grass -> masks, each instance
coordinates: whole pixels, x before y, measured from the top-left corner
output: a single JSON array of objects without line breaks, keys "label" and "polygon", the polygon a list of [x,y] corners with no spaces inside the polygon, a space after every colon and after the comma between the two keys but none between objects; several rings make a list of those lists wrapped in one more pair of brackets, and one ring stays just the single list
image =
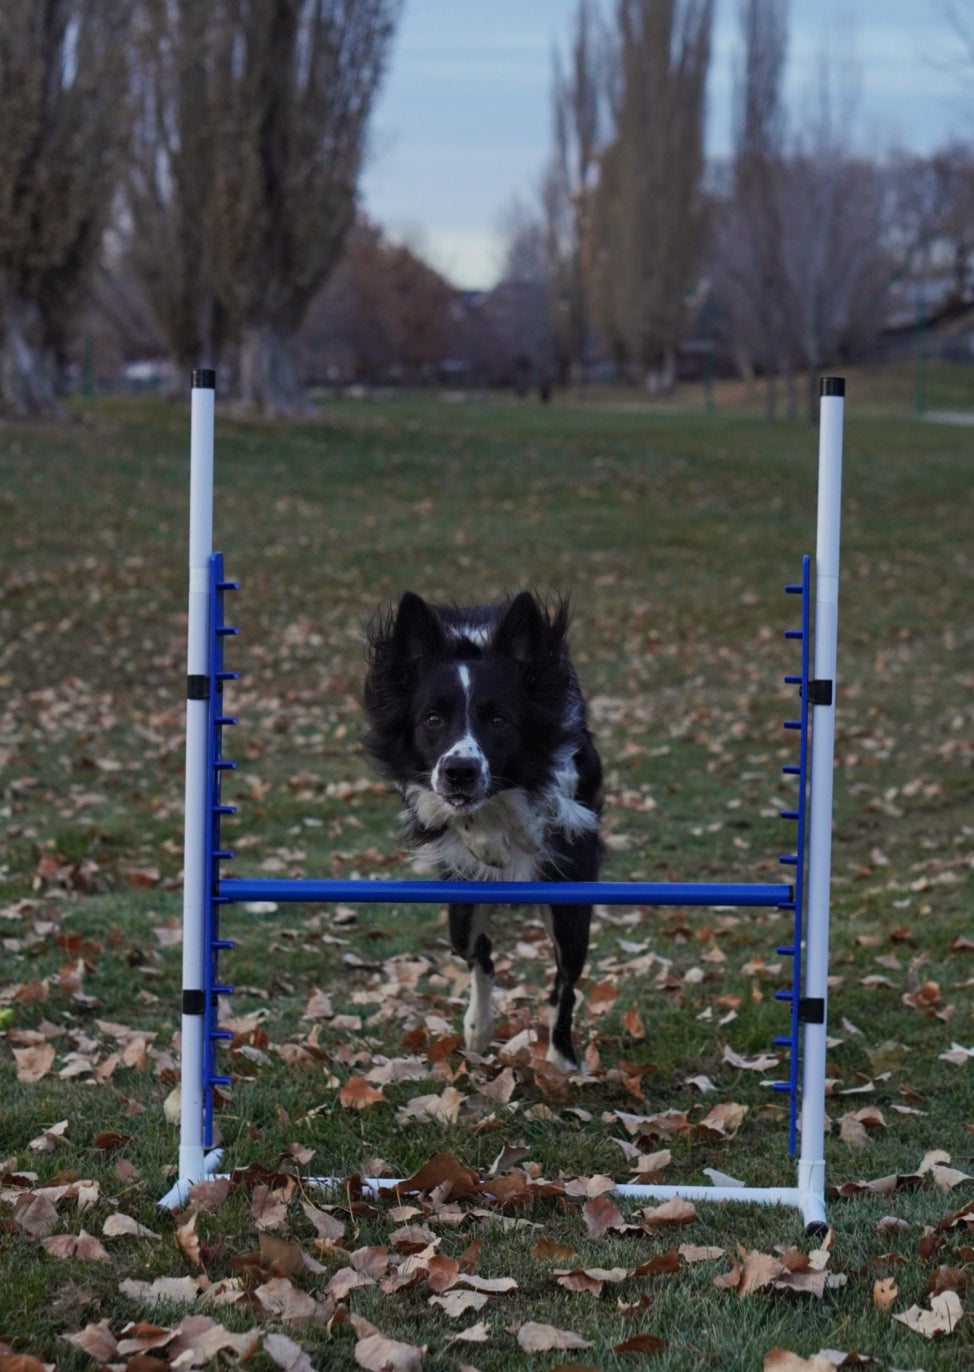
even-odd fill
[{"label": "grass", "polygon": [[[304,1176],[382,1171],[405,1177],[442,1151],[486,1173],[507,1145],[525,1149],[519,1168],[544,1179],[631,1175],[630,1153],[671,1152],[663,1180],[705,1181],[711,1167],[756,1184],[792,1184],[779,1098],[723,1054],[761,1055],[782,1030],[783,920],[772,912],[601,910],[578,1021],[591,1075],[563,1090],[527,1057],[478,1067],[449,1042],[462,1014],[464,974],[448,950],[442,911],[287,907],[276,914],[233,911],[231,1088],[218,1114],[229,1166],[267,1170],[287,1204],[270,1236],[298,1245],[325,1269],[294,1278],[321,1318],[293,1322],[253,1303],[193,1307],[235,1330],[284,1331],[318,1367],[350,1366],[356,1341],[344,1308],[401,1341],[427,1347],[424,1368],[633,1364],[613,1348],[640,1330],[664,1340],[655,1367],[758,1368],[770,1348],[857,1350],[890,1367],[963,1368],[974,1351],[971,1310],[951,1335],[928,1343],[873,1304],[873,1282],[894,1276],[896,1313],[920,1303],[940,1266],[971,1274],[968,1228],[933,1229],[971,1198],[970,1182],[942,1191],[932,1180],[831,1202],[831,1271],[846,1278],[817,1298],[764,1289],[743,1297],[712,1285],[746,1251],[808,1245],[797,1219],[776,1211],[704,1209],[686,1229],[593,1237],[579,1204],[556,1194],[438,1214],[428,1197],[413,1206],[446,1257],[459,1260],[477,1239],[476,1272],[518,1285],[458,1320],[431,1306],[426,1282],[392,1294],[366,1285],[332,1308],[323,1289],[355,1249],[386,1246],[402,1219],[392,1203],[358,1204],[304,1190]],[[604,395],[542,407],[498,400],[329,403],[313,422],[276,428],[218,413],[216,542],[244,587],[236,603],[233,796],[241,811],[226,831],[246,872],[408,874],[391,799],[369,774],[358,744],[363,622],[379,602],[410,585],[432,596],[483,598],[527,583],[573,590],[574,648],[608,775],[608,878],[776,880],[788,837],[779,819],[794,742],[778,728],[792,708],[785,585],[815,542],[815,436],[809,428],[761,423],[758,402],[727,388],[713,413]],[[106,1320],[115,1339],[131,1320],[173,1328],[188,1307],[150,1305],[122,1283],[205,1273],[214,1285],[244,1274],[247,1292],[273,1275],[253,1211],[267,1173],[251,1170],[218,1209],[197,1208],[203,1267],[177,1245],[177,1224],[155,1206],[170,1184],[178,1140],[165,1108],[177,1081],[187,423],[185,407],[105,398],[58,430],[0,427],[0,515],[5,531],[0,604],[0,931],[5,955],[0,980],[0,1342],[66,1369],[90,1367],[91,1357],[61,1337]],[[972,1040],[970,921],[974,827],[974,675],[969,430],[920,422],[912,415],[912,370],[851,376],[847,414],[837,728],[828,1171],[831,1186],[914,1172],[932,1148],[971,1172],[974,1069],[940,1055]],[[538,919],[515,911],[497,916],[498,1023],[509,1036],[539,1022],[549,958]],[[600,1297],[564,1291],[553,1273],[563,1267],[634,1269],[684,1243],[722,1247],[726,1256],[606,1286]],[[927,368],[928,408],[974,409],[974,377],[967,369]],[[527,1320],[576,1331],[593,1345],[575,1353],[524,1353],[515,1335]],[[385,1069],[380,1100],[361,1111],[338,1103],[348,1080]],[[86,1230],[105,1245],[100,1259],[55,1256],[48,1240]],[[301,1202],[327,1200],[345,1231],[337,1245],[320,1239]],[[748,1107],[729,1137],[697,1127],[716,1102]],[[417,1097],[454,1091],[455,1119],[409,1116]],[[104,1236],[105,1220],[124,1213],[161,1237]],[[44,1223],[24,1207],[53,1183],[68,1187]],[[573,1249],[570,1261],[531,1255],[539,1236]],[[453,1342],[456,1333],[483,1320],[486,1342]],[[71,1189],[81,1180],[99,1187],[86,1210]],[[874,1106],[866,1133],[841,1121]],[[630,1136],[624,1121],[635,1114],[654,1120]],[[249,1365],[273,1366],[267,1343]],[[908,1227],[877,1230],[889,1213]]]}]

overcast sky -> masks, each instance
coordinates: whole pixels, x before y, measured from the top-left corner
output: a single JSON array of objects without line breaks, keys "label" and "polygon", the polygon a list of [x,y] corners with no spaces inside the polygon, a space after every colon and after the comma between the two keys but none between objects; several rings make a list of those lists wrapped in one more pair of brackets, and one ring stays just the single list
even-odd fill
[{"label": "overcast sky", "polygon": [[[568,52],[577,0],[406,0],[387,76],[373,115],[371,156],[362,183],[365,211],[394,237],[404,238],[460,287],[477,288],[492,285],[502,262],[504,219],[514,199],[533,202],[551,146],[551,77],[553,48]],[[824,55],[836,71],[844,64],[853,72],[858,91],[852,128],[858,148],[878,155],[896,146],[924,153],[955,136],[974,136],[974,70],[969,108],[965,111],[959,81],[949,65],[953,46],[942,0],[791,0],[786,90],[793,125],[809,107]],[[734,59],[741,53],[737,29],[738,0],[717,0],[714,45],[708,94],[708,152],[716,157],[728,151]],[[961,7],[974,8],[974,0],[960,0]]]}]

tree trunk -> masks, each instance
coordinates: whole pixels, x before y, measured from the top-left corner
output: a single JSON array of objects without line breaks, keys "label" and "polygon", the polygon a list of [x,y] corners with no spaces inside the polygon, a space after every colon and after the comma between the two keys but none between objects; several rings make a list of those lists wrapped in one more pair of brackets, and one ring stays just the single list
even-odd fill
[{"label": "tree trunk", "polygon": [[11,292],[0,304],[0,410],[17,418],[47,417],[63,419],[63,412],[56,396],[51,367],[39,340],[40,330],[40,314],[35,304]]},{"label": "tree trunk", "polygon": [[268,323],[259,322],[244,326],[240,347],[240,400],[243,408],[271,418],[306,413],[312,408],[299,381],[293,359],[291,339]]}]

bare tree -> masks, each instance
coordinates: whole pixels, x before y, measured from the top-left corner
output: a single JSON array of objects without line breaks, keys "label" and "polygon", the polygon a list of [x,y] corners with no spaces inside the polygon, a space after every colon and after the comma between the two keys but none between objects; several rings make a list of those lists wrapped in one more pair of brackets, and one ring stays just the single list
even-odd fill
[{"label": "bare tree", "polygon": [[0,408],[21,415],[58,412],[57,390],[70,333],[89,290],[118,178],[127,132],[125,47],[123,42],[126,7],[123,0],[5,0],[0,13],[0,271]]},{"label": "bare tree", "polygon": [[220,108],[221,70],[231,59],[233,10],[222,0],[203,6],[192,0],[141,0],[135,15],[133,84],[136,106],[132,154],[128,170],[126,196],[129,216],[127,252],[131,272],[139,281],[166,340],[176,374],[185,376],[194,365],[216,365],[228,341],[226,310],[217,295],[215,277],[214,186],[218,160],[217,131],[226,111]]},{"label": "bare tree", "polygon": [[143,0],[148,41],[142,54],[146,70],[141,175],[134,189],[137,224],[154,216],[159,226],[154,246],[144,256],[149,293],[169,304],[168,335],[175,353],[220,354],[232,339],[238,346],[241,399],[246,406],[268,413],[286,413],[304,405],[294,364],[293,341],[311,301],[335,265],[354,218],[356,189],[365,151],[369,115],[385,65],[401,0],[216,0],[204,7],[185,0]]},{"label": "bare tree", "polygon": [[604,135],[607,68],[606,37],[594,0],[580,0],[576,14],[570,73],[565,74],[557,51],[554,56],[553,101],[555,148],[542,191],[552,310],[564,372],[573,364],[584,381],[590,320],[589,289],[591,245],[591,214],[597,176],[600,144]]},{"label": "bare tree", "polygon": [[594,212],[596,307],[604,338],[619,359],[639,368],[651,384],[666,387],[675,380],[675,353],[686,326],[686,295],[698,269],[705,231],[705,205],[702,189],[705,89],[710,53],[714,0],[620,0],[617,11],[621,68],[615,138],[601,158],[601,172]]},{"label": "bare tree", "polygon": [[735,88],[733,180],[729,200],[716,218],[714,252],[715,288],[722,301],[737,361],[745,373],[763,372],[766,384],[766,416],[775,417],[778,375],[785,374],[789,412],[795,408],[793,383],[794,349],[784,279],[781,173],[785,157],[785,116],[782,87],[787,45],[788,10],[786,0],[741,0],[739,18],[744,53]]}]

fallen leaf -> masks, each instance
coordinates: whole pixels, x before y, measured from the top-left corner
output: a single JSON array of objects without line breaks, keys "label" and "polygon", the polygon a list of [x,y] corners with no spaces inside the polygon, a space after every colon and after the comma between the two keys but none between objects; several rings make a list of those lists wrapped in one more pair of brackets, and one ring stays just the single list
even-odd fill
[{"label": "fallen leaf", "polygon": [[892,1305],[898,1295],[898,1288],[893,1277],[875,1281],[873,1288],[872,1297],[874,1307],[879,1310],[888,1310]]},{"label": "fallen leaf", "polygon": [[55,1047],[49,1043],[13,1050],[13,1055],[17,1065],[17,1079],[19,1083],[32,1084],[40,1080],[51,1070],[55,1057]]},{"label": "fallen leaf", "polygon": [[947,1290],[931,1298],[929,1309],[922,1309],[916,1305],[911,1306],[907,1311],[893,1316],[895,1320],[927,1338],[950,1334],[956,1326],[963,1314],[962,1302],[954,1290]]},{"label": "fallen leaf", "polygon": [[264,1336],[263,1350],[274,1363],[286,1372],[316,1372],[315,1365],[300,1346],[281,1333],[271,1333]]},{"label": "fallen leaf", "polygon": [[610,1231],[621,1227],[625,1224],[620,1210],[613,1200],[606,1194],[600,1194],[585,1202],[582,1208],[582,1216],[590,1238],[600,1238]]},{"label": "fallen leaf", "polygon": [[127,1214],[118,1212],[109,1216],[105,1221],[103,1227],[103,1236],[111,1238],[127,1236],[157,1240],[161,1239],[160,1235],[143,1225]]},{"label": "fallen leaf", "polygon": [[64,1340],[80,1348],[96,1361],[102,1364],[110,1362],[117,1352],[117,1342],[111,1331],[109,1321],[104,1319],[97,1324],[90,1324],[77,1333],[62,1335]]},{"label": "fallen leaf", "polygon": [[255,1290],[254,1296],[261,1310],[267,1315],[286,1321],[296,1321],[308,1319],[317,1312],[316,1301],[308,1294],[297,1287],[286,1277],[281,1276],[264,1283]]},{"label": "fallen leaf", "polygon": [[50,1255],[63,1260],[74,1258],[84,1261],[109,1261],[109,1254],[99,1240],[82,1229],[77,1235],[72,1234],[54,1235],[41,1239],[42,1246]]},{"label": "fallen leaf", "polygon": [[667,1346],[667,1341],[648,1333],[643,1332],[634,1335],[620,1343],[613,1346],[613,1352],[620,1354],[638,1353],[652,1355],[663,1351]]},{"label": "fallen leaf", "polygon": [[349,1109],[363,1110],[375,1104],[386,1100],[381,1091],[375,1088],[362,1076],[354,1076],[349,1078],[340,1090],[338,1099],[342,1106]]},{"label": "fallen leaf", "polygon": [[517,1339],[519,1346],[526,1352],[542,1352],[554,1350],[562,1351],[589,1348],[594,1346],[591,1342],[571,1331],[557,1329],[554,1325],[529,1321],[523,1324],[518,1330]]},{"label": "fallen leaf", "polygon": [[489,1297],[485,1293],[468,1290],[461,1290],[456,1288],[441,1295],[433,1295],[429,1297],[429,1305],[440,1307],[449,1318],[455,1319],[461,1317],[471,1310],[479,1312],[488,1301]]},{"label": "fallen leaf", "polygon": [[774,1347],[765,1354],[763,1365],[763,1372],[835,1372],[836,1364],[825,1354],[820,1352],[807,1359],[780,1347]]},{"label": "fallen leaf", "polygon": [[358,1337],[354,1350],[354,1356],[357,1364],[368,1372],[412,1372],[422,1366],[423,1351],[418,1347],[388,1338],[367,1321],[353,1313],[349,1318]]},{"label": "fallen leaf", "polygon": [[647,1227],[670,1226],[683,1226],[694,1222],[698,1217],[695,1208],[691,1202],[681,1197],[675,1197],[656,1207],[651,1207],[643,1210],[643,1225]]}]

